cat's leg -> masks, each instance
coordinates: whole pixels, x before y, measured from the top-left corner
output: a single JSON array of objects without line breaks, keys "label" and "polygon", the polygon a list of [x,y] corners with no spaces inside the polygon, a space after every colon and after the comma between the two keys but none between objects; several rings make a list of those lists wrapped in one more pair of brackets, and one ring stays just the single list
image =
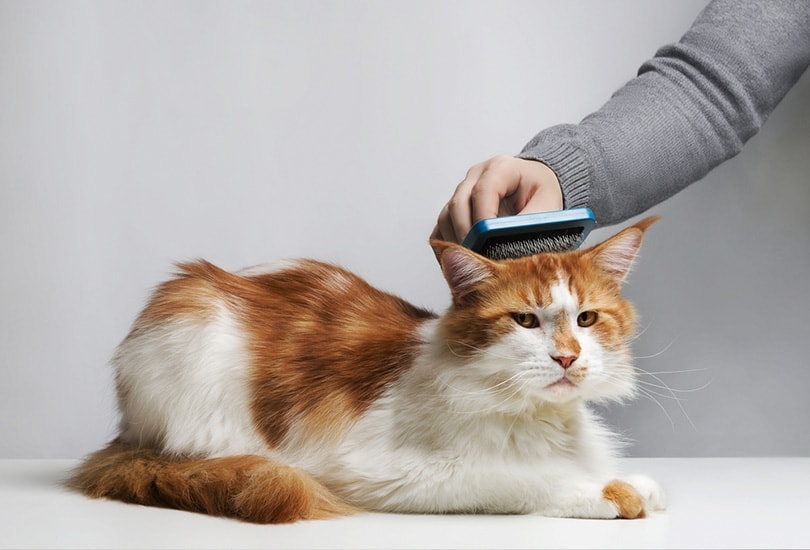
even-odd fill
[{"label": "cat's leg", "polygon": [[624,480],[615,479],[604,483],[589,482],[561,488],[554,496],[554,501],[542,507],[539,512],[545,515],[559,517],[606,519],[620,518],[633,519],[645,517],[647,512],[663,510],[665,506],[663,491],[655,481],[645,476],[633,476]]},{"label": "cat's leg", "polygon": [[563,486],[552,492],[550,502],[546,502],[537,510],[540,514],[553,517],[596,519],[610,519],[621,517],[619,508],[613,501],[605,497],[603,490],[607,486],[603,483],[593,482],[584,482],[571,486]]}]

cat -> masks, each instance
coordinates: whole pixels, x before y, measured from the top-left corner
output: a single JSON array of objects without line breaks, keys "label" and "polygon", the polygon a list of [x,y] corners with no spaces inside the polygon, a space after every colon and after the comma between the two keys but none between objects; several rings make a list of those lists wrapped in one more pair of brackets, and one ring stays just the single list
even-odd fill
[{"label": "cat", "polygon": [[447,312],[440,317],[375,288],[346,269],[312,260],[289,262],[264,270],[254,268],[231,274],[203,260],[179,265],[178,275],[159,286],[112,358],[121,418],[118,438],[79,465],[67,485],[88,495],[230,517],[256,523],[281,523],[375,511],[407,513],[527,513],[576,518],[637,518],[665,507],[663,491],[646,475],[615,479],[619,441],[588,407],[589,403],[630,398],[635,386],[629,344],[635,333],[635,310],[619,293],[653,216],[590,248],[495,262],[453,243],[430,241],[453,298]]}]

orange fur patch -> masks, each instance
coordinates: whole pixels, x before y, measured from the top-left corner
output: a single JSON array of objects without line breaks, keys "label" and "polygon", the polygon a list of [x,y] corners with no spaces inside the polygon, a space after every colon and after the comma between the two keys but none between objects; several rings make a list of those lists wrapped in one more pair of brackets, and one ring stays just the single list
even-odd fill
[{"label": "orange fur patch", "polygon": [[554,324],[554,331],[552,338],[557,351],[562,355],[579,356],[581,347],[571,328],[568,312],[560,311],[557,315]]},{"label": "orange fur patch", "polygon": [[303,471],[256,456],[248,455],[208,459],[176,458],[165,456],[152,449],[136,449],[113,441],[108,447],[93,454],[74,472],[67,485],[94,498],[110,498],[143,505],[172,508],[218,516],[225,516],[256,523],[286,523],[304,519],[320,519],[356,513],[357,509],[340,500],[321,484]]},{"label": "orange fur patch", "polygon": [[646,516],[643,499],[636,489],[631,485],[625,482],[618,480],[612,480],[605,485],[602,492],[603,498],[612,502],[617,506],[620,518],[629,519],[643,518]]},{"label": "orange fur patch", "polygon": [[207,320],[215,313],[217,306],[223,297],[216,287],[210,283],[217,274],[218,268],[207,262],[201,261],[194,263],[179,264],[176,277],[163,283],[156,288],[149,302],[136,323],[136,329],[141,326],[148,325],[175,318]]},{"label": "orange fur patch", "polygon": [[415,307],[399,298],[376,289],[357,276],[340,268],[314,261],[303,261],[293,268],[252,278],[251,283],[259,286],[265,291],[239,309],[249,333],[254,364],[254,414],[261,432],[270,443],[279,444],[294,421],[310,437],[339,437],[349,422],[363,413],[412,363],[419,344],[417,328],[423,322],[434,317],[432,313]]}]

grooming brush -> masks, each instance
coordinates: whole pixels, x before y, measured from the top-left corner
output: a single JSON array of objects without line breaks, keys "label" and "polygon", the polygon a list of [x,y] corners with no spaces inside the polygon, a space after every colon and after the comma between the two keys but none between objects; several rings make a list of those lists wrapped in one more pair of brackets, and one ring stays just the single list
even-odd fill
[{"label": "grooming brush", "polygon": [[559,252],[576,249],[584,240],[596,223],[595,217],[589,208],[574,209],[499,217],[482,220],[475,224],[463,241],[462,245],[493,260],[517,258],[547,252]]}]

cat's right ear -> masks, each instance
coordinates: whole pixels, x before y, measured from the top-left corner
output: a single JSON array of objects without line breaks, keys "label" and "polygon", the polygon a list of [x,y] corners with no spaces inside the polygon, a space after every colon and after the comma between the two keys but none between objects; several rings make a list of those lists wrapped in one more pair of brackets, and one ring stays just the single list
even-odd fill
[{"label": "cat's right ear", "polygon": [[453,298],[456,303],[463,303],[468,300],[480,283],[493,277],[497,270],[497,265],[493,262],[460,245],[440,240],[430,240],[431,245],[452,293]]},{"label": "cat's right ear", "polygon": [[644,234],[647,228],[658,220],[659,216],[651,216],[640,221],[633,225],[628,227],[601,243],[584,251],[585,255],[591,257],[597,266],[614,277],[620,283],[624,280],[630,270],[641,245]]}]

